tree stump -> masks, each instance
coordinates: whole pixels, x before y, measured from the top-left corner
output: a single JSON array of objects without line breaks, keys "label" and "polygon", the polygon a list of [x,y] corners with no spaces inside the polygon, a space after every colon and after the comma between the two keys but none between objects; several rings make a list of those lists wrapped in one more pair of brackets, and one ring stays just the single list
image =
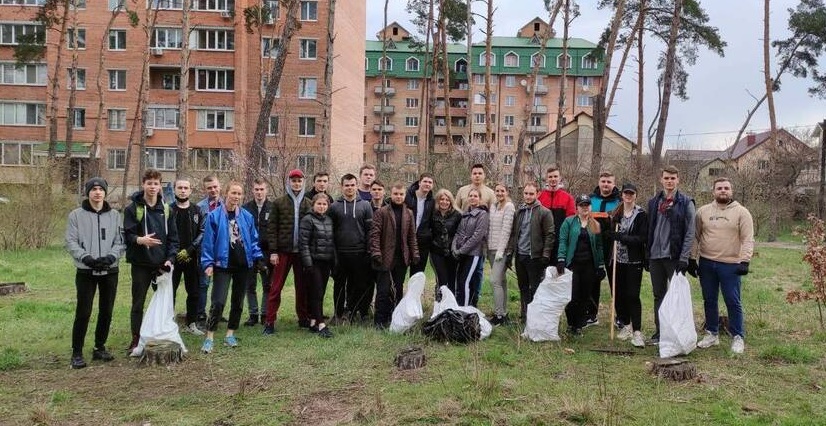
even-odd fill
[{"label": "tree stump", "polygon": [[424,351],[421,347],[413,346],[404,349],[397,354],[393,363],[401,370],[407,370],[421,368],[426,364],[426,360]]},{"label": "tree stump", "polygon": [[670,379],[674,381],[682,381],[694,379],[697,374],[696,366],[692,363],[686,360],[671,358],[667,358],[665,359],[655,359],[650,365],[650,371],[658,376],[658,377]]},{"label": "tree stump", "polygon": [[26,290],[26,286],[24,282],[14,282],[10,283],[0,283],[0,295],[6,295],[25,292]]},{"label": "tree stump", "polygon": [[166,340],[154,340],[149,342],[145,345],[143,353],[139,360],[139,364],[154,365],[164,365],[175,364],[183,360],[183,349],[179,343]]}]

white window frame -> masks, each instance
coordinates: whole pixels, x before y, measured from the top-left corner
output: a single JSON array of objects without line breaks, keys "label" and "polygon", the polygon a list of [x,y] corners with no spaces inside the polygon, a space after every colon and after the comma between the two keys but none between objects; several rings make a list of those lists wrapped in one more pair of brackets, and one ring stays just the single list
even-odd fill
[{"label": "white window frame", "polygon": [[[120,29],[110,29],[108,34],[108,38],[107,42],[109,51],[126,51],[126,44],[127,34],[126,30]],[[120,37],[122,34],[122,39],[123,43],[121,48],[120,46]]]},{"label": "white window frame", "polygon": [[[454,62],[454,71],[458,73],[467,73],[467,69],[468,65],[467,61],[462,58],[458,59]],[[465,66],[464,67],[460,67],[460,63],[461,63]]]},{"label": "white window frame", "polygon": [[234,1],[230,0],[192,0],[192,5],[190,9],[200,11],[225,12],[230,12],[234,5]]},{"label": "white window frame", "polygon": [[407,89],[410,90],[418,90],[420,87],[420,83],[418,79],[408,79],[407,82]]},{"label": "white window frame", "polygon": [[[232,166],[231,162],[233,151],[230,149],[208,148],[195,148],[190,150],[189,157],[190,166],[193,170],[204,171],[221,171],[230,170]],[[201,167],[199,164],[199,156],[206,162],[205,167]]]},{"label": "white window frame", "polygon": [[275,136],[278,134],[279,128],[279,120],[280,122],[279,116],[270,116],[269,118],[267,131],[267,135],[270,136]]},{"label": "white window frame", "polygon": [[514,135],[504,135],[504,145],[509,146],[513,146],[514,144]]},{"label": "white window frame", "polygon": [[[563,54],[560,53],[556,58],[556,67],[561,69],[562,68],[562,64],[560,60],[562,58]],[[572,60],[570,54],[568,54],[567,57],[567,64],[566,69],[570,69]]]},{"label": "white window frame", "polygon": [[77,41],[74,40],[75,34],[75,28],[67,28],[66,39],[67,45],[67,49],[72,50],[85,50],[87,46],[86,28],[77,27]]},{"label": "white window frame", "polygon": [[126,163],[126,150],[118,148],[111,148],[107,150],[107,156],[106,165],[108,170],[124,170]]},{"label": "white window frame", "polygon": [[197,116],[196,129],[199,131],[232,131],[234,128],[234,111],[230,109],[197,109]]},{"label": "white window frame", "polygon": [[115,108],[111,108],[107,110],[107,124],[108,130],[113,131],[126,131],[126,109]]},{"label": "white window frame", "polygon": [[[299,59],[304,60],[316,60],[318,57],[318,40],[309,38],[300,38],[299,41]],[[312,45],[312,53],[310,49]]]},{"label": "white window frame", "polygon": [[196,91],[211,92],[234,92],[234,69],[227,69],[223,68],[219,69],[215,68],[195,68],[196,82]]},{"label": "white window frame", "polygon": [[181,82],[181,75],[174,73],[165,73],[161,75],[162,90],[180,90]]},{"label": "white window frame", "polygon": [[206,29],[199,29],[195,32],[196,38],[195,50],[206,51],[222,51],[227,52],[234,51],[235,41],[235,31],[231,29],[217,28],[208,28]]},{"label": "white window frame", "polygon": [[[518,68],[520,63],[520,58],[518,54],[512,51],[510,51],[504,55],[503,60],[503,67],[512,68]],[[516,61],[515,65],[513,64],[509,65],[508,63],[508,59],[515,57]],[[491,64],[494,65],[496,64]]]},{"label": "white window frame", "polygon": [[266,58],[275,59],[278,57],[279,51],[280,37],[263,37],[261,43],[262,57]]},{"label": "white window frame", "polygon": [[406,135],[405,138],[405,145],[408,146],[418,146],[419,140],[419,136],[417,135]]},{"label": "white window frame", "polygon": [[405,119],[405,127],[418,127],[419,125],[419,117],[417,116],[406,116]]},{"label": "white window frame", "polygon": [[[31,166],[35,165],[34,154],[34,143],[30,143],[17,141],[0,141],[0,165],[5,166]],[[7,150],[7,146],[13,148]],[[27,151],[28,157],[24,156]],[[13,156],[17,158],[8,158]]]},{"label": "white window frame", "polygon": [[[485,62],[486,52],[482,51],[479,55],[479,66],[486,66],[486,60]],[[496,66],[496,56],[495,52],[491,52],[490,57],[491,55],[491,66]]]},{"label": "white window frame", "polygon": [[516,105],[515,104],[516,97],[512,95],[506,95],[505,102],[505,106],[511,107]]},{"label": "white window frame", "polygon": [[514,75],[506,75],[505,78],[505,86],[508,87],[516,87],[516,76]]},{"label": "white window frame", "polygon": [[504,165],[512,165],[514,162],[514,156],[511,154],[504,154],[503,157],[502,161]]},{"label": "white window frame", "polygon": [[[87,84],[87,74],[85,68],[74,68],[75,82],[75,90],[81,91],[82,90],[86,90]],[[66,85],[67,89],[71,89],[71,78],[72,70],[70,67],[67,71],[67,83]]]},{"label": "white window frame", "polygon": [[540,53],[539,52],[535,52],[535,53],[531,55],[531,60],[530,64],[532,69],[536,64],[535,62],[537,56],[541,56],[541,64],[539,64],[539,68],[545,68],[546,64],[546,55],[540,55]]},{"label": "white window frame", "polygon": [[593,99],[594,98],[589,95],[584,94],[581,94],[577,95],[576,103],[577,107],[593,107]]},{"label": "white window frame", "polygon": [[316,137],[316,117],[305,116],[301,116],[297,118],[299,123],[298,128],[298,137]]},{"label": "white window frame", "polygon": [[300,3],[300,21],[318,21],[318,1],[301,0]]},{"label": "white window frame", "polygon": [[[178,27],[156,27],[152,37],[150,48],[160,49],[177,50],[181,50],[183,41],[182,28]],[[161,44],[159,34],[163,34],[163,41]]]},{"label": "white window frame", "polygon": [[299,79],[298,99],[316,99],[317,97],[318,82],[317,78],[313,77],[300,77]]},{"label": "white window frame", "polygon": [[264,3],[268,8],[270,13],[265,19],[265,23],[268,24],[274,23],[276,21],[280,18],[280,0],[265,0]]},{"label": "white window frame", "polygon": [[[393,58],[389,57],[385,57],[383,58],[379,58],[378,61],[378,70],[380,71],[384,70],[388,71],[392,71],[393,69]],[[387,68],[385,69],[385,65],[387,65]]]},{"label": "white window frame", "polygon": [[180,125],[180,110],[176,107],[149,107],[147,110],[147,117],[146,124],[147,128],[158,129],[178,129]]},{"label": "white window frame", "polygon": [[45,126],[45,119],[46,107],[45,103],[22,102],[6,101],[0,101],[0,125],[9,126]]},{"label": "white window frame", "polygon": [[513,115],[504,115],[503,120],[503,125],[508,126],[514,126],[515,120],[515,116]]},{"label": "white window frame", "polygon": [[417,154],[406,153],[404,157],[405,164],[411,165],[415,165],[418,164],[418,158]]},{"label": "white window frame", "polygon": [[406,98],[405,103],[405,107],[411,109],[415,108],[419,108],[419,99],[417,98]]},{"label": "white window frame", "polygon": [[305,173],[310,175],[315,173],[316,155],[304,155],[298,155],[297,157],[296,166]]},{"label": "white window frame", "polygon": [[145,153],[145,163],[146,167],[164,171],[172,171],[176,170],[177,154],[177,148],[167,148],[147,147]]},{"label": "white window frame", "polygon": [[[166,10],[183,10],[183,0],[149,0],[148,5],[151,9]],[[124,1],[126,0],[119,0]],[[194,10],[194,4],[193,7]]]},{"label": "white window frame", "polygon": [[590,54],[585,54],[581,59],[581,69],[597,69],[598,65],[597,60],[594,56]]},{"label": "white window frame", "polygon": [[[48,69],[46,63],[21,64],[19,68],[14,62],[0,62],[0,85],[36,86],[46,86]],[[34,81],[29,81],[29,77],[34,77]]]},{"label": "white window frame", "polygon": [[26,6],[41,6],[45,4],[45,0],[0,0],[0,5]]},{"label": "white window frame", "polygon": [[[416,72],[420,71],[420,62],[418,58],[414,57],[410,56],[412,57],[407,58],[405,62],[405,71],[412,72]],[[415,64],[415,67],[410,65]]]},{"label": "white window frame", "polygon": [[35,34],[41,31],[45,40],[45,33],[42,24],[31,23],[27,22],[6,22],[4,23],[0,23],[0,45],[19,45],[19,37],[30,34]]},{"label": "white window frame", "polygon": [[107,73],[109,81],[109,91],[126,91],[127,86],[126,83],[127,74],[127,70],[117,69],[109,69]]},{"label": "white window frame", "polygon": [[73,129],[86,129],[86,108],[75,107],[71,112],[72,116],[72,121]]}]

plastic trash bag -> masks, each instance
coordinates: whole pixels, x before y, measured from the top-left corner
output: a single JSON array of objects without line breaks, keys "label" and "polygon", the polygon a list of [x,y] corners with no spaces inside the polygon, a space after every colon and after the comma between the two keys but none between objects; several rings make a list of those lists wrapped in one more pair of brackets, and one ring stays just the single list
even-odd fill
[{"label": "plastic trash bag", "polygon": [[481,335],[479,316],[475,313],[470,313],[452,309],[446,309],[430,320],[424,325],[422,331],[424,335],[438,341],[461,343],[466,343],[479,340]]},{"label": "plastic trash bag", "polygon": [[424,273],[420,272],[415,274],[409,279],[407,291],[396,307],[393,312],[389,330],[398,333],[403,333],[409,329],[419,320],[423,318],[422,297],[425,285],[425,277]]},{"label": "plastic trash bag", "polygon": [[440,297],[434,304],[433,309],[433,313],[430,318],[431,320],[444,311],[450,309],[463,312],[477,314],[480,328],[480,340],[489,337],[492,331],[493,327],[482,312],[473,306],[459,306],[457,301],[454,295],[447,286],[441,286],[438,290]]},{"label": "plastic trash bag", "polygon": [[693,317],[693,308],[689,281],[684,274],[675,273],[670,280],[667,292],[659,309],[660,329],[659,352],[660,358],[667,358],[679,355],[687,355],[696,348],[697,334]]},{"label": "plastic trash bag", "polygon": [[546,341],[560,341],[558,329],[561,316],[566,306],[571,301],[572,285],[572,272],[566,269],[563,274],[559,275],[555,267],[548,267],[545,272],[545,277],[536,290],[532,302],[528,304],[527,308],[525,328],[521,336],[535,342]]},{"label": "plastic trash bag", "polygon": [[175,320],[171,271],[158,276],[155,281],[157,288],[151,299],[148,307],[145,313],[140,331],[140,338],[138,344],[129,356],[136,357],[141,356],[147,343],[154,340],[165,340],[175,342],[179,344],[185,354],[187,350],[180,336],[178,326]]}]

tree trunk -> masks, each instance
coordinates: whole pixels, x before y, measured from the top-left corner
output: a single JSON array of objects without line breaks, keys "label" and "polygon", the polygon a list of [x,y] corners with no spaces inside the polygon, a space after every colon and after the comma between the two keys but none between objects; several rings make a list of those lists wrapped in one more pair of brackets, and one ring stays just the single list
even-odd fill
[{"label": "tree trunk", "polygon": [[568,43],[570,20],[570,0],[565,0],[563,11],[563,25],[562,56],[563,65],[560,80],[560,86],[556,126],[554,139],[555,149],[555,156],[557,164],[561,164],[562,152],[562,147],[561,134],[565,121],[564,113],[566,108],[567,80],[567,72],[570,65],[568,61]]},{"label": "tree trunk", "polygon": [[331,129],[331,113],[333,88],[334,46],[336,36],[335,27],[335,14],[336,0],[329,0],[328,5],[328,15],[326,35],[327,41],[327,49],[325,67],[322,105],[323,109],[321,124],[322,125],[321,140],[322,158],[321,165],[323,170],[329,170],[330,159],[328,155],[330,153]]},{"label": "tree trunk", "polygon": [[[592,151],[592,158],[590,172],[592,178],[596,178],[602,168],[603,154],[603,140],[611,103],[606,104],[606,98],[613,54],[616,46],[616,42],[624,13],[625,0],[618,0],[614,16],[612,20],[610,33],[604,56],[604,68],[599,93],[596,97],[594,108],[594,129]],[[617,71],[614,81],[615,86],[618,83],[622,69],[621,65]]]},{"label": "tree trunk", "polygon": [[180,65],[179,112],[181,112],[179,120],[179,125],[177,135],[177,141],[176,166],[178,178],[186,177],[188,169],[188,122],[189,100],[189,76],[190,54],[189,38],[191,29],[190,18],[190,3],[184,0],[182,14],[182,33],[184,36],[182,42]]},{"label": "tree trunk", "polygon": [[101,169],[101,160],[98,152],[100,148],[100,142],[105,111],[105,92],[103,86],[103,75],[107,49],[109,32],[113,25],[116,18],[120,15],[121,9],[117,8],[112,12],[109,20],[101,36],[101,43],[98,51],[99,59],[97,70],[96,88],[98,97],[98,105],[93,139],[89,154],[89,160],[87,164],[87,170],[90,176],[99,176]]},{"label": "tree trunk", "polygon": [[61,25],[59,33],[59,39],[56,48],[56,59],[55,59],[49,96],[51,101],[49,119],[49,142],[47,158],[51,161],[56,159],[57,154],[56,150],[58,137],[58,120],[60,83],[62,70],[62,52],[66,43],[66,37],[69,19],[70,4],[69,0],[63,0],[63,14],[60,20]]},{"label": "tree trunk", "polygon": [[[435,165],[430,154],[434,150],[435,144],[435,125],[434,121],[435,91],[434,87],[431,83],[431,79],[432,75],[435,71],[435,66],[430,49],[432,48],[431,40],[433,39],[433,26],[434,0],[428,0],[428,20],[425,32],[424,61],[420,100],[420,117],[425,117],[424,121],[420,120],[417,130],[421,135],[421,129],[425,127],[427,139],[424,142],[425,149],[421,150],[421,145],[417,148],[417,152],[423,152],[427,159],[422,161],[429,165],[431,171]],[[385,23],[387,18],[385,12]]]},{"label": "tree trunk", "polygon": [[645,20],[646,0],[640,0],[640,25],[638,29],[637,42],[638,81],[637,106],[637,148],[636,152],[640,156],[642,152],[644,119],[644,55],[644,24]]},{"label": "tree trunk", "polygon": [[[764,0],[763,52],[764,78],[770,125],[770,135],[768,151],[771,156],[769,163],[770,165],[769,176],[776,176],[776,157],[779,153],[777,143],[777,127],[775,106],[773,97],[774,87],[774,82],[771,77],[770,60],[770,0]],[[776,240],[778,232],[779,222],[779,209],[771,209],[770,218],[767,237],[767,241],[772,242]],[[780,193],[786,193],[785,188],[773,188]]]},{"label": "tree trunk", "polygon": [[493,29],[493,17],[494,11],[493,4],[493,0],[487,0],[486,27],[486,42],[485,89],[485,105],[484,109],[485,119],[485,158],[487,159],[491,151],[492,128],[491,117],[491,61]]},{"label": "tree trunk", "polygon": [[663,78],[663,85],[660,110],[654,146],[652,152],[652,167],[655,172],[660,169],[661,163],[661,155],[663,147],[668,116],[675,68],[676,56],[676,48],[681,19],[683,0],[675,0],[674,5],[674,9],[667,48]]},{"label": "tree trunk", "polygon": [[819,174],[820,178],[819,182],[818,201],[818,216],[822,221],[826,215],[826,139],[826,119],[820,125],[820,133],[821,137],[820,142],[820,151]]},{"label": "tree trunk", "polygon": [[[471,143],[473,134],[472,126],[473,114],[473,101],[474,95],[473,84],[474,86],[472,67],[472,63],[474,59],[472,53],[472,25],[473,21],[472,4],[472,0],[467,0],[467,62],[466,71],[468,86],[468,92],[466,114],[466,135],[464,143],[469,144]],[[453,146],[452,141],[448,141],[451,147]]]},{"label": "tree trunk", "polygon": [[[74,132],[74,119],[77,96],[77,90],[78,78],[77,74],[78,66],[79,35],[78,22],[78,8],[72,7],[72,26],[71,30],[74,44],[72,51],[71,63],[69,69],[69,95],[67,108],[66,129],[64,145],[65,145],[64,160],[64,188],[71,188],[73,183],[72,174],[72,147]],[[78,171],[77,181],[82,180],[81,170]],[[73,3],[68,0],[67,4]]]}]

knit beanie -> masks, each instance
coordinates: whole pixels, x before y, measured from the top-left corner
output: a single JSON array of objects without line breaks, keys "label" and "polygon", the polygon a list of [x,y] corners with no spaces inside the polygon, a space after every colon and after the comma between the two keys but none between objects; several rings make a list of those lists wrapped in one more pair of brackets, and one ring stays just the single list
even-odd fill
[{"label": "knit beanie", "polygon": [[108,184],[103,178],[99,177],[94,177],[90,179],[85,183],[85,195],[88,197],[90,191],[96,186],[101,187],[105,193],[108,192]]}]

